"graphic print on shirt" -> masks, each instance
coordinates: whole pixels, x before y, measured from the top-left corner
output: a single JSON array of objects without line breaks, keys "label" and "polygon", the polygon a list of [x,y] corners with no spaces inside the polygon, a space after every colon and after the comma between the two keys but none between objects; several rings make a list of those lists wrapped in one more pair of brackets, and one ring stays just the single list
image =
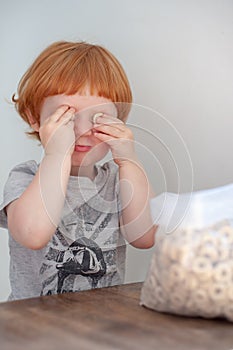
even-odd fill
[{"label": "graphic print on shirt", "polygon": [[56,267],[58,270],[58,282],[57,293],[61,293],[63,285],[64,279],[71,274],[76,275],[80,275],[88,277],[92,280],[92,288],[96,287],[99,279],[105,274],[106,270],[106,266],[102,252],[98,245],[93,241],[84,237],[82,237],[71,244],[67,250],[64,255],[64,262],[56,265]]},{"label": "graphic print on shirt", "polygon": [[[116,270],[118,231],[107,228],[108,235],[104,230],[108,225],[112,217],[112,213],[103,213],[93,209],[85,203],[84,205],[78,208],[61,222],[48,246],[43,264],[40,269],[40,273],[42,280],[42,286],[41,295],[55,294],[60,293],[83,290],[117,284],[119,279],[118,273]],[[86,213],[85,218],[85,222],[81,222],[82,215],[81,210]],[[69,232],[65,235],[65,228]],[[107,265],[108,267],[108,272],[106,275]]]}]

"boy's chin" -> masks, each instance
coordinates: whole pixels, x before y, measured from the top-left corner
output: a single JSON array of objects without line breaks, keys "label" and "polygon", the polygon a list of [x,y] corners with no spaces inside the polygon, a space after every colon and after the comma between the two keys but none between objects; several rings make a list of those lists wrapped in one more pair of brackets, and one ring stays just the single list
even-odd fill
[{"label": "boy's chin", "polygon": [[71,160],[72,166],[78,166],[76,167],[84,166],[88,166],[93,165],[100,159],[95,159],[97,158],[87,154],[85,156],[84,154],[82,155],[74,153]]},{"label": "boy's chin", "polygon": [[74,159],[73,161],[73,158],[71,163],[73,167],[89,166],[93,164],[93,165],[96,163],[92,163],[94,162],[87,159],[83,159],[85,160],[79,161]]},{"label": "boy's chin", "polygon": [[94,165],[98,162],[102,160],[106,155],[108,153],[109,149],[107,147],[97,152],[93,150],[92,150],[88,152],[74,152],[72,155],[71,162],[72,160],[72,166],[87,166]]}]

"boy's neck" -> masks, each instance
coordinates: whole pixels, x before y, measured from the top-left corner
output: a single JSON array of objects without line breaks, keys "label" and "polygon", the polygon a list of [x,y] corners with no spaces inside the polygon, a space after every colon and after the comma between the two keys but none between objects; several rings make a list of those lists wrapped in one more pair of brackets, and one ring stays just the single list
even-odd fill
[{"label": "boy's neck", "polygon": [[93,181],[95,178],[97,174],[97,170],[95,165],[91,164],[93,165],[78,167],[79,166],[75,166],[71,167],[71,170],[70,175],[72,176],[76,176],[87,177]]}]

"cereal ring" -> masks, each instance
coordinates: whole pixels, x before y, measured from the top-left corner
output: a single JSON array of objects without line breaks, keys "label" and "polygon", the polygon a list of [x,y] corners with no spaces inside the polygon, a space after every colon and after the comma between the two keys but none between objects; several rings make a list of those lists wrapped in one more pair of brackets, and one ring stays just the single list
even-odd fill
[{"label": "cereal ring", "polygon": [[199,247],[199,255],[200,255],[208,259],[212,262],[214,262],[218,260],[218,252],[216,248],[212,245],[201,245],[203,246]]},{"label": "cereal ring", "polygon": [[230,239],[232,243],[233,239],[233,228],[231,226],[227,225],[226,225],[224,226],[219,229],[219,233],[220,233],[225,237]]},{"label": "cereal ring", "polygon": [[174,264],[170,267],[169,274],[169,280],[172,281],[174,282],[172,283],[178,283],[182,282],[185,278],[186,277],[186,273],[185,273],[183,268],[179,265],[178,264]]},{"label": "cereal ring", "polygon": [[205,257],[198,257],[194,259],[192,269],[193,271],[196,275],[196,277],[202,280],[205,280],[210,279],[210,278],[212,274],[212,265],[209,259]]},{"label": "cereal ring", "polygon": [[199,307],[199,305],[208,305],[209,301],[208,294],[206,290],[204,289],[198,289],[192,293],[192,295],[197,306],[198,309]]},{"label": "cereal ring", "polygon": [[103,113],[95,113],[92,118],[92,123],[95,124],[96,123],[96,119],[101,116],[103,116]]},{"label": "cereal ring", "polygon": [[231,282],[232,274],[232,269],[230,264],[225,262],[220,262],[222,263],[217,264],[214,269],[213,272],[213,277],[215,281],[222,282]]},{"label": "cereal ring", "polygon": [[223,301],[225,301],[226,295],[226,288],[223,284],[219,283],[214,283],[209,286],[209,290],[208,291],[210,296],[212,300],[220,302]]}]

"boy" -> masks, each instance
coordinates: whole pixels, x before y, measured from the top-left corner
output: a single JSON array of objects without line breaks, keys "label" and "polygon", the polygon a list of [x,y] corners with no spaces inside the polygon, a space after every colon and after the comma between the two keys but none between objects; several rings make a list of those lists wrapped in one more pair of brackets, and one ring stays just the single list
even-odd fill
[{"label": "boy", "polygon": [[[132,100],[131,90],[126,75],[117,59],[108,51],[102,47],[82,42],[76,43],[63,41],[52,44],[43,51],[21,79],[18,90],[18,97],[13,96],[17,111],[33,130],[30,134],[41,142],[44,149],[44,155],[40,165],[33,161],[26,162],[15,167],[10,174],[4,190],[4,199],[0,209],[0,224],[9,230],[10,262],[10,279],[12,291],[9,300],[102,287],[123,283],[125,267],[125,239],[136,248],[148,248],[153,246],[155,230],[151,220],[149,202],[152,195],[147,178],[137,159],[134,148],[133,134],[125,124]],[[113,159],[102,166],[96,165],[111,149]]]}]

